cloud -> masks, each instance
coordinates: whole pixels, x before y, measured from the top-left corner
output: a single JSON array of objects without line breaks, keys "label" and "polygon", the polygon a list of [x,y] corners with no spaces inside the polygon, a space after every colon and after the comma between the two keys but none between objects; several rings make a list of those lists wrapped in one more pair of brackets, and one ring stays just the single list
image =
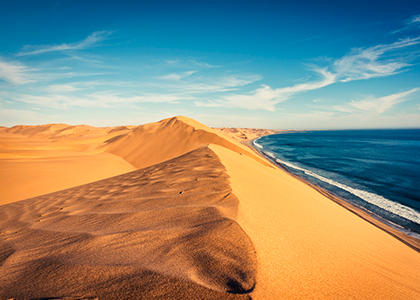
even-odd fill
[{"label": "cloud", "polygon": [[[175,81],[175,74],[172,82],[167,83],[163,83],[157,82],[147,83],[148,86],[156,86],[161,89],[165,89],[169,93],[173,93],[182,95],[187,96],[193,94],[209,93],[213,93],[231,91],[237,90],[241,87],[247,85],[256,81],[262,80],[262,76],[258,75],[236,75],[224,76],[213,78],[206,78],[198,77],[191,80],[181,80]],[[186,76],[184,78],[188,79]]]},{"label": "cloud", "polygon": [[412,17],[409,23],[412,24],[420,24],[420,15],[416,15]]},{"label": "cloud", "polygon": [[0,79],[4,79],[3,80],[16,85],[27,83],[32,81],[28,79],[27,73],[28,71],[28,68],[21,64],[17,62],[7,62],[0,60]]},{"label": "cloud", "polygon": [[142,96],[122,96],[114,94],[114,95],[108,92],[104,92],[100,93],[94,93],[81,97],[59,94],[35,96],[26,94],[11,95],[7,96],[12,100],[34,105],[39,106],[57,109],[65,109],[69,107],[94,107],[108,108],[126,106],[133,107],[133,104],[140,103],[175,103],[186,98],[175,95],[157,94],[148,93]]},{"label": "cloud", "polygon": [[196,106],[212,107],[243,108],[252,110],[259,109],[271,111],[275,111],[276,105],[293,97],[297,94],[306,92],[322,88],[338,82],[348,82],[356,80],[367,80],[373,78],[385,77],[397,74],[403,71],[407,67],[411,65],[405,61],[406,54],[393,53],[392,58],[384,58],[385,54],[415,45],[420,44],[420,37],[415,38],[406,38],[390,44],[383,44],[367,48],[358,48],[354,49],[349,53],[342,57],[331,61],[329,65],[322,67],[314,65],[310,66],[311,71],[323,79],[321,80],[296,84],[292,86],[274,89],[267,85],[263,85],[259,88],[246,94],[239,94],[227,95],[220,98],[208,101],[195,101]]},{"label": "cloud", "polygon": [[164,94],[151,93],[140,96],[136,96],[126,97],[117,95],[113,95],[108,93],[95,93],[89,97],[94,100],[94,102],[100,103],[106,107],[110,107],[113,104],[118,104],[151,103],[174,103],[184,99],[181,97],[176,95]]},{"label": "cloud", "polygon": [[85,49],[89,48],[102,41],[106,39],[112,32],[108,31],[98,31],[93,33],[83,40],[78,42],[68,44],[64,43],[60,45],[41,45],[37,46],[29,45],[25,46],[23,50],[16,55],[18,56],[34,55],[49,52],[63,51],[70,50],[78,50]]},{"label": "cloud", "polygon": [[338,106],[334,106],[333,109],[335,111],[346,113],[353,113],[355,110],[352,108],[346,106],[336,105]]},{"label": "cloud", "polygon": [[210,68],[218,68],[222,66],[219,65],[212,65],[208,63],[204,62],[199,62],[195,60],[190,60],[192,63],[201,67]]},{"label": "cloud", "polygon": [[219,65],[213,65],[206,62],[196,61],[198,60],[192,59],[183,60],[179,59],[175,59],[177,60],[168,60],[165,62],[171,66],[184,67],[186,67],[185,68],[194,66],[198,66],[202,68],[208,69],[213,68],[219,68],[223,66]]},{"label": "cloud", "polygon": [[380,114],[385,112],[389,110],[397,104],[408,100],[407,96],[416,92],[420,91],[420,88],[415,88],[408,91],[389,95],[387,96],[375,99],[368,99],[360,101],[351,101],[350,106],[355,108],[359,110],[369,111],[374,112]]},{"label": "cloud", "polygon": [[188,72],[177,73],[173,73],[160,77],[159,78],[159,79],[168,80],[180,80],[193,74],[194,73],[198,72],[196,71],[186,71]]},{"label": "cloud", "polygon": [[339,59],[335,60],[331,68],[336,75],[338,80],[342,82],[347,82],[355,80],[363,80],[372,78],[385,77],[400,73],[402,69],[411,65],[404,61],[404,55],[395,55],[395,57],[390,59],[382,59],[382,57],[385,53],[415,45],[420,43],[420,37],[415,38],[407,38],[391,44],[379,45],[365,49],[361,48],[353,49],[350,53]]},{"label": "cloud", "polygon": [[374,114],[381,114],[391,109],[399,103],[409,100],[408,96],[417,92],[420,91],[420,88],[415,88],[405,92],[397,93],[382,97],[378,98],[370,97],[366,99],[358,101],[353,100],[346,105],[342,106],[336,106],[332,109],[334,110],[347,113],[358,113],[364,112]]},{"label": "cloud", "polygon": [[[0,107],[0,115],[1,125],[4,126],[24,125],[35,124],[40,124],[46,121],[46,116],[40,112],[27,110],[15,109],[11,109]],[[52,116],[48,116],[50,121]]]},{"label": "cloud", "polygon": [[57,84],[55,85],[50,85],[45,88],[45,91],[49,93],[64,93],[76,91],[81,89],[74,86],[75,85],[67,84]]},{"label": "cloud", "polygon": [[213,100],[207,102],[197,101],[195,102],[197,106],[212,107],[218,107],[241,108],[250,109],[252,110],[259,109],[271,111],[275,111],[275,105],[289,99],[296,94],[321,88],[336,82],[336,76],[324,69],[316,69],[317,73],[322,76],[322,80],[318,81],[304,83],[300,83],[290,87],[274,89],[267,85],[263,85],[259,88],[247,94],[236,94],[223,96],[222,98]]},{"label": "cloud", "polygon": [[412,30],[415,30],[420,28],[420,15],[413,15],[404,23],[407,24],[403,27],[399,29],[392,31],[391,34],[395,34],[401,32]]}]

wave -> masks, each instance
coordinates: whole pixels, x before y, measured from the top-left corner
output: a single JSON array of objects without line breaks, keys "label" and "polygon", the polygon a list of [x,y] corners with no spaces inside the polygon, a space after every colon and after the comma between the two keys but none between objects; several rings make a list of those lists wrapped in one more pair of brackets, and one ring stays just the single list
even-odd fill
[{"label": "wave", "polygon": [[257,140],[253,141],[253,144],[258,147],[258,148],[263,149],[263,146],[257,143],[256,141]]},{"label": "wave", "polygon": [[411,221],[415,223],[420,224],[420,213],[415,210],[411,208],[396,202],[392,201],[381,196],[376,194],[358,189],[353,188],[330,179],[326,178],[306,169],[297,166],[291,163],[283,161],[279,159],[275,158],[273,154],[269,152],[263,152],[268,156],[274,159],[279,163],[291,168],[298,170],[308,175],[318,179],[331,185],[337,187],[350,193],[367,202],[383,209],[394,214],[402,217]]},{"label": "wave", "polygon": [[273,153],[266,151],[262,151],[265,155],[270,157],[274,159],[276,159],[276,158]]}]

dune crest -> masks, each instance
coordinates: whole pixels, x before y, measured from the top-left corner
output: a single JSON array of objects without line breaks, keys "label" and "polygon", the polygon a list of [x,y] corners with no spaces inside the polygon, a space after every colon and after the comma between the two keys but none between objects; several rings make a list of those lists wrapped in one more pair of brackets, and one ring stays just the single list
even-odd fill
[{"label": "dune crest", "polygon": [[143,168],[181,155],[205,145],[212,144],[220,145],[236,152],[249,156],[263,164],[268,166],[269,164],[254,153],[248,148],[210,128],[192,119],[181,116],[175,117],[137,127],[133,131],[114,140],[109,141],[109,147],[106,151],[122,158],[137,168]]}]

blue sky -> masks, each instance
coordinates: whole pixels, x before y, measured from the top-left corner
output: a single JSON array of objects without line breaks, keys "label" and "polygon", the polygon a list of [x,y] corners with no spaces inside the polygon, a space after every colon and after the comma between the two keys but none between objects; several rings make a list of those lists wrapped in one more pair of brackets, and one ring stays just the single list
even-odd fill
[{"label": "blue sky", "polygon": [[251,127],[286,129],[399,128],[420,128],[420,1],[341,1],[212,1],[14,1],[0,0],[0,125],[60,123],[106,126],[142,124],[177,115],[189,116],[209,126]]}]

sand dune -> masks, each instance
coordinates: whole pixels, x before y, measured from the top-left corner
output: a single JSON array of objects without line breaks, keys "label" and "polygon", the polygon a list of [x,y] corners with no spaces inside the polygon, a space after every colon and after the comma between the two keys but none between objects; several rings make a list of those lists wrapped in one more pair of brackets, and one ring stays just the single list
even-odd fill
[{"label": "sand dune", "polygon": [[[38,126],[18,126],[0,129],[0,187],[0,205],[56,191],[135,170],[133,166],[123,159],[109,153],[105,153],[101,147],[106,140],[122,134],[121,130],[117,132],[109,132],[110,128],[96,128],[84,125],[76,126],[71,126],[64,124],[49,124]],[[127,128],[125,132],[131,131]]]},{"label": "sand dune", "polygon": [[[237,141],[249,140],[262,131],[239,131],[227,134],[239,134],[235,140],[230,137],[186,117],[176,117],[145,125],[108,128],[79,127],[62,124],[25,127],[0,128],[0,166],[12,175],[9,183],[5,171],[0,174],[1,183],[12,197],[25,185],[29,192],[48,181],[55,188],[71,188],[0,206],[0,299],[22,299],[54,297],[61,299],[253,299],[420,299],[420,253],[326,197],[308,185],[277,168]],[[66,171],[69,175],[66,187],[58,187]],[[28,177],[16,171],[20,162]],[[88,184],[74,186],[76,177]],[[102,181],[90,182],[103,175]],[[55,172],[47,173],[47,166]]]},{"label": "sand dune", "polygon": [[130,171],[136,169],[121,158],[108,153],[99,153],[101,154],[72,156],[39,158],[25,159],[14,159],[0,160],[0,181],[2,188],[0,191],[0,204],[4,204],[56,191],[94,181]]},{"label": "sand dune", "polygon": [[291,130],[276,130],[270,129],[248,128],[235,128],[223,127],[221,128],[212,128],[215,130],[220,132],[226,136],[230,137],[230,138],[240,142],[252,140],[258,138],[262,136],[282,133],[287,132],[291,132]]},{"label": "sand dune", "polygon": [[254,289],[256,273],[256,259],[252,242],[234,220],[237,214],[238,199],[232,194],[224,168],[217,156],[208,147],[203,147],[177,158],[143,169],[97,182],[3,206],[0,212],[2,234],[7,240],[1,242],[2,248],[0,281],[2,285],[0,296],[21,298],[50,297],[79,295],[98,297],[102,299],[157,299],[163,296],[167,299],[246,299],[242,296],[230,296],[225,293],[241,293]]},{"label": "sand dune", "polygon": [[266,162],[256,155],[248,148],[233,140],[229,140],[218,132],[192,119],[184,117],[173,117],[175,118],[166,119],[156,123],[152,123],[138,127],[128,134],[124,135],[109,142],[109,147],[106,151],[123,158],[137,168],[149,166],[181,155],[204,145],[212,144],[216,144],[251,157],[259,162],[268,166]]}]

